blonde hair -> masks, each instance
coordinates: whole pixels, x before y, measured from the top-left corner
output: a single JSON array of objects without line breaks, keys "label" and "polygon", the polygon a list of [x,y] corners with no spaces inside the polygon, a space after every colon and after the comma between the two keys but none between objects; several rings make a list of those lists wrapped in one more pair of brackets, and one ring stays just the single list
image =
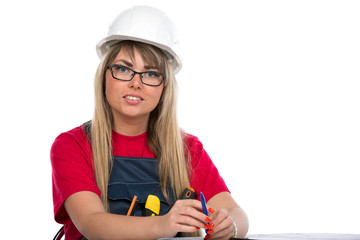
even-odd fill
[{"label": "blonde hair", "polygon": [[124,41],[111,47],[102,59],[96,72],[95,81],[95,108],[93,120],[87,124],[91,134],[89,138],[91,141],[96,183],[101,192],[101,199],[107,211],[109,210],[107,194],[107,190],[112,164],[112,138],[113,118],[110,106],[105,97],[105,74],[109,65],[113,62],[120,51],[126,51],[133,59],[134,55],[134,49],[137,49],[148,64],[154,64],[158,66],[160,71],[166,73],[166,78],[163,91],[162,96],[157,107],[151,112],[148,124],[147,137],[147,141],[149,146],[159,161],[158,168],[159,180],[162,191],[169,203],[168,188],[172,189],[178,198],[184,189],[189,186],[190,157],[185,146],[182,134],[178,126],[176,111],[176,90],[177,86],[175,76],[173,71],[174,67],[173,62],[168,60],[163,51],[156,47],[143,43],[131,41]]}]

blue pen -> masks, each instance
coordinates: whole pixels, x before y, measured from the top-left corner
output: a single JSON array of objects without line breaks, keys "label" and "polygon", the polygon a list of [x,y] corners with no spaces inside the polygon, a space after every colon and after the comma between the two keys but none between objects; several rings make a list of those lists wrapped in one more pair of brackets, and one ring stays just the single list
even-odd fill
[{"label": "blue pen", "polygon": [[200,197],[202,205],[202,210],[204,214],[208,216],[208,212],[207,211],[205,198],[202,192],[200,192]]},{"label": "blue pen", "polygon": [[[202,192],[200,192],[200,198],[202,206],[202,212],[206,215],[208,216],[208,212],[207,210],[205,198]],[[206,229],[205,231],[207,234],[208,229]]]}]

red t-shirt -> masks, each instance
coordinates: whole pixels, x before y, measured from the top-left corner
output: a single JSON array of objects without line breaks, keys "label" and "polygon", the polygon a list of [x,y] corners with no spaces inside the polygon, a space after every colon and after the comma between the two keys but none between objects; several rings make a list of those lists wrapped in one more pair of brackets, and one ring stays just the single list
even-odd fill
[{"label": "red t-shirt", "polygon": [[[93,168],[93,163],[91,151],[91,147],[82,125],[59,135],[55,140],[51,149],[51,154],[53,189],[53,199],[55,220],[59,223],[64,224],[65,235],[65,239],[81,239],[81,235],[73,224],[66,211],[63,204],[66,199],[71,195],[80,191],[90,191],[95,193],[100,197],[100,191],[96,184]],[[218,171],[206,152],[198,138],[186,133],[186,144],[190,150],[192,173],[190,177],[190,186],[195,189],[198,200],[201,191],[208,200],[218,193],[226,191],[229,191]],[[125,136],[113,131],[112,135],[114,156],[146,158],[155,158],[153,153],[146,143],[146,133],[133,137]]]}]

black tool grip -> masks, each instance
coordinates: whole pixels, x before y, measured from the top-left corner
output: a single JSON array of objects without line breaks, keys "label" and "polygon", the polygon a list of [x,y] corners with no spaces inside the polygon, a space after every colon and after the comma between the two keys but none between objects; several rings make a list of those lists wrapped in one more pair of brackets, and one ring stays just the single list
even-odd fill
[{"label": "black tool grip", "polygon": [[149,209],[145,208],[145,216],[157,216],[158,214]]}]

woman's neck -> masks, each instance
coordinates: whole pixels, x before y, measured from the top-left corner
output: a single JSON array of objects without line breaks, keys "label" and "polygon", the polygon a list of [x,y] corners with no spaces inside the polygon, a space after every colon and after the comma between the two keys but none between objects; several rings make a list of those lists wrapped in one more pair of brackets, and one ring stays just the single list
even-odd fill
[{"label": "woman's neck", "polygon": [[147,130],[148,120],[148,118],[144,119],[114,119],[114,123],[113,130],[123,135],[128,136],[137,136],[143,133]]}]

